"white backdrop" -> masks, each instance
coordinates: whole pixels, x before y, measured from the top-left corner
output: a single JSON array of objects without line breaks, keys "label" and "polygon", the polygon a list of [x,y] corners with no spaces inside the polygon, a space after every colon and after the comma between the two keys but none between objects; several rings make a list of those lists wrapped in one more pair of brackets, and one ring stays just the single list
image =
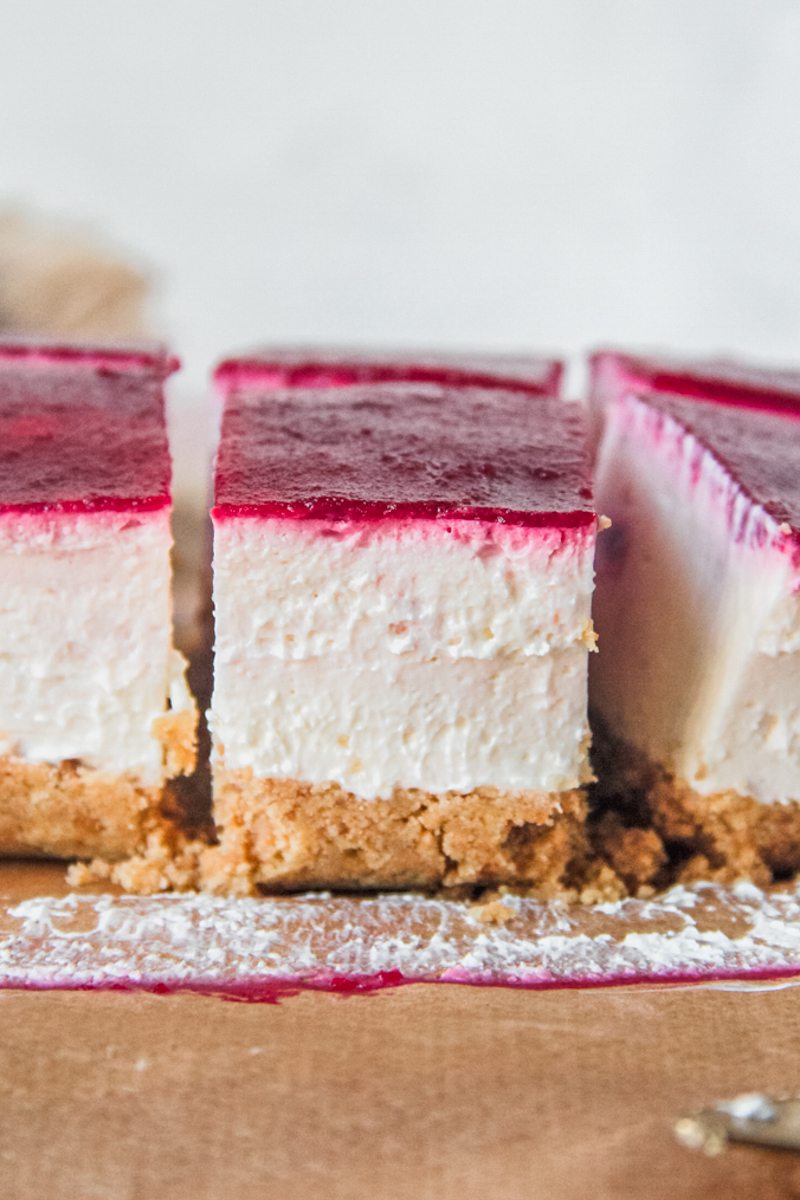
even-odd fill
[{"label": "white backdrop", "polygon": [[323,0],[3,0],[0,48],[0,193],[50,212],[87,218],[159,270],[161,325],[188,359],[189,378],[198,379],[216,352],[253,341],[292,338],[574,349],[603,340],[720,350],[800,361],[800,2],[789,0]]}]

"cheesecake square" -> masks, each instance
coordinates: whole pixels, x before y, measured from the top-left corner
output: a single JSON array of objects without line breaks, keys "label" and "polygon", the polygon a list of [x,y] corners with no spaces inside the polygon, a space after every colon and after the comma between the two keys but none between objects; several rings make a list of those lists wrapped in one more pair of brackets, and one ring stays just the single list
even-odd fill
[{"label": "cheesecake square", "polygon": [[192,768],[196,716],[183,681],[183,665],[172,647],[170,577],[170,461],[165,428],[163,382],[178,364],[159,348],[101,347],[0,341],[0,648],[4,684],[0,697],[0,854],[119,859],[144,851],[149,835],[169,825],[169,780]]},{"label": "cheesecake square", "polygon": [[[697,378],[682,396],[632,390],[626,378],[603,395],[604,430],[597,459],[596,493],[613,526],[599,546],[595,618],[602,651],[592,664],[590,696],[597,718],[598,772],[604,797],[611,805],[610,828],[620,834],[629,825],[652,825],[685,877],[753,878],[762,883],[800,870],[800,394],[791,392],[785,375],[779,389],[757,388],[755,380],[729,394],[720,375],[709,399],[700,398],[705,376]],[[635,879],[640,868],[628,862],[627,874]],[[646,863],[638,882],[650,882]]]},{"label": "cheesecake square", "polygon": [[298,346],[272,346],[231,357],[220,362],[215,372],[215,383],[222,393],[244,386],[254,386],[261,389],[337,387],[358,384],[396,382],[433,383],[445,386],[497,387],[531,394],[557,396],[560,391],[564,369],[563,361],[554,357],[532,354],[431,352]]},{"label": "cheesecake square", "polygon": [[435,384],[375,383],[315,389],[265,390],[250,381],[225,389],[221,437],[215,469],[214,544],[215,678],[210,721],[213,738],[214,817],[220,839],[208,866],[208,886],[231,892],[269,888],[425,886],[524,881],[549,892],[566,888],[586,857],[584,784],[588,781],[587,659],[594,642],[590,613],[597,520],[589,481],[583,412],[578,405],[516,391]]}]

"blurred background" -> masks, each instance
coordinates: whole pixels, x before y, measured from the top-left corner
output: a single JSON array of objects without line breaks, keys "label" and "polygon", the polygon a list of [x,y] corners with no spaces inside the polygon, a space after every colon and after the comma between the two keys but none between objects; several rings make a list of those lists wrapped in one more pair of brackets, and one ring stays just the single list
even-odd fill
[{"label": "blurred background", "polygon": [[[0,203],[0,320],[117,332],[145,323],[171,340],[187,362],[183,386],[199,386],[210,361],[222,351],[268,339],[576,350],[602,341],[734,353],[790,363],[800,361],[800,4],[795,0],[344,0],[227,0],[223,3],[182,0],[6,0],[0,51]],[[76,293],[77,278],[93,278],[93,299]]]}]

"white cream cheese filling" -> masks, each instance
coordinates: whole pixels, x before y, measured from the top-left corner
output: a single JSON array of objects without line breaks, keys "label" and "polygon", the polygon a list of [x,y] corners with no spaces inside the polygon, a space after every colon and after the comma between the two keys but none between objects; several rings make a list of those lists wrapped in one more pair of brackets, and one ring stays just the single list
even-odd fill
[{"label": "white cream cheese filling", "polygon": [[601,649],[591,667],[591,701],[613,730],[703,795],[730,790],[768,803],[800,799],[800,572],[787,533],[744,493],[711,453],[677,422],[631,396],[610,404],[598,459],[596,487],[599,504],[614,523],[599,545],[595,617]]},{"label": "white cream cheese filling", "polygon": [[592,579],[583,556],[556,531],[520,528],[465,520],[453,521],[440,531],[433,522],[391,522],[372,531],[368,526],[305,521],[242,519],[219,522],[215,534],[215,569],[225,605],[217,633],[217,651],[222,663],[245,647],[247,655],[299,660],[341,653],[363,662],[380,651],[420,659],[494,658],[500,655],[538,655],[581,639],[590,617]]},{"label": "white cream cheese filling", "polygon": [[113,774],[132,773],[149,785],[157,785],[163,778],[163,748],[153,731],[153,723],[166,710],[170,696],[182,707],[191,705],[183,680],[183,663],[171,645],[170,549],[172,545],[168,510],[153,513],[3,514],[0,520],[0,751],[29,761],[55,763],[74,758],[93,768]]},{"label": "white cream cheese filling", "polygon": [[214,595],[216,627],[215,688],[210,720],[217,754],[229,769],[250,768],[256,776],[336,783],[364,798],[389,795],[394,787],[465,791],[481,786],[558,791],[578,786],[588,778],[586,701],[594,532],[524,529],[480,522],[397,521],[376,526],[228,517],[216,522]]}]

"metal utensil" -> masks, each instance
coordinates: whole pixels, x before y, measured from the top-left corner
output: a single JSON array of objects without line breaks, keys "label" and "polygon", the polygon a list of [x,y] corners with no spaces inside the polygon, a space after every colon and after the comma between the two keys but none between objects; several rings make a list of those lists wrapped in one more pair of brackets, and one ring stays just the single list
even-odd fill
[{"label": "metal utensil", "polygon": [[800,1096],[778,1099],[759,1093],[744,1093],[731,1100],[719,1102],[714,1106],[682,1118],[675,1124],[675,1135],[684,1146],[712,1155],[719,1154],[728,1142],[747,1143],[800,1152]]}]

